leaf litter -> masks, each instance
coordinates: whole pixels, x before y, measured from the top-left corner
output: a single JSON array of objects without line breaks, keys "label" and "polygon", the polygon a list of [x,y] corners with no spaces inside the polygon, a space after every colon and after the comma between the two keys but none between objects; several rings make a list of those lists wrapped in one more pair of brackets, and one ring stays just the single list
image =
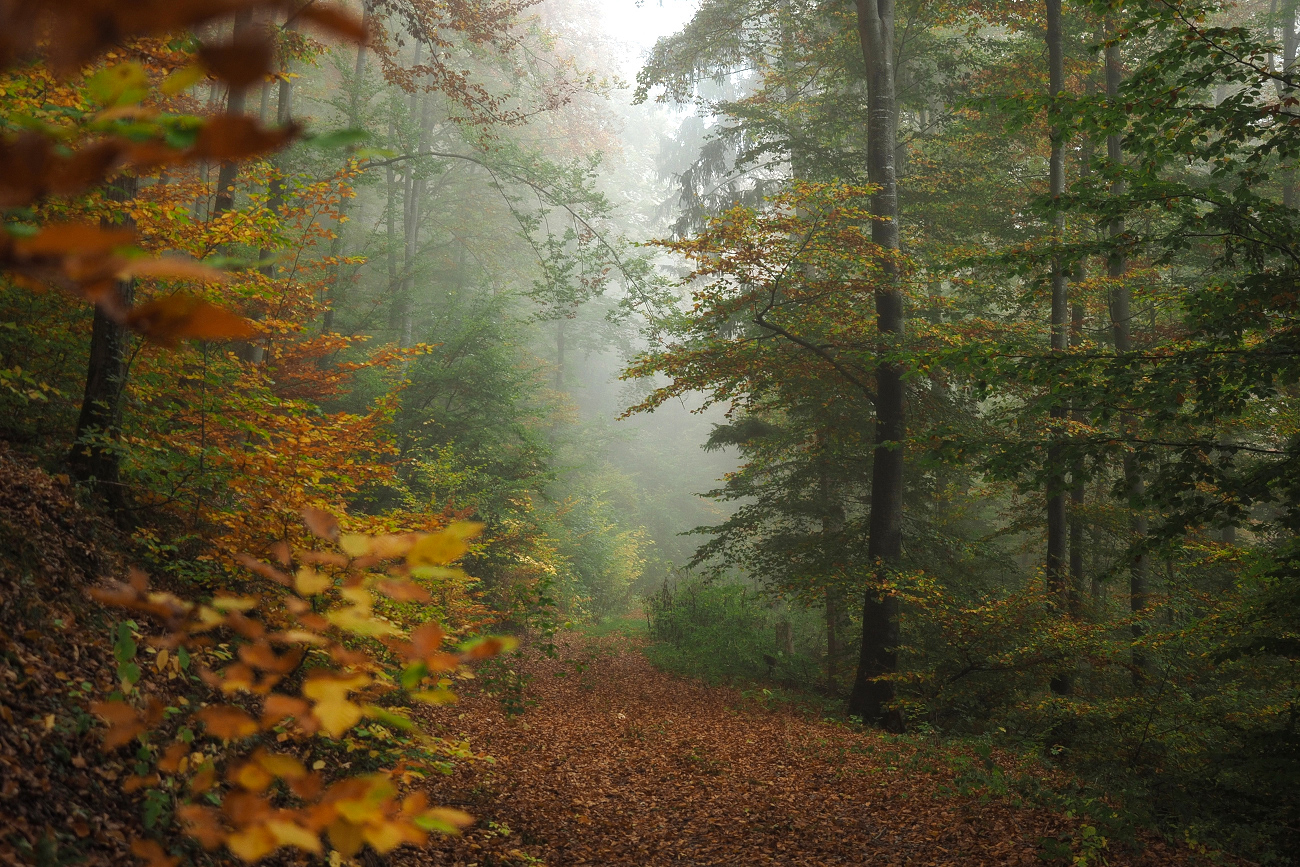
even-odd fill
[{"label": "leaf litter", "polygon": [[[459,766],[449,777],[430,782],[431,797],[474,813],[479,823],[462,837],[434,841],[427,850],[395,852],[394,864],[499,865],[848,865],[1043,865],[1043,839],[1052,838],[1083,852],[1090,836],[1081,821],[1045,809],[1014,805],[1010,799],[955,794],[954,751],[939,746],[924,754],[914,741],[811,718],[790,707],[768,708],[732,690],[680,679],[654,669],[638,650],[636,638],[571,638],[556,660],[535,656],[526,661],[534,705],[522,716],[509,718],[490,691],[464,695],[450,725],[496,761]],[[1192,854],[1149,836],[1135,849],[1110,843],[1103,856],[1111,867],[1193,864]],[[446,721],[446,709],[430,715]]]}]

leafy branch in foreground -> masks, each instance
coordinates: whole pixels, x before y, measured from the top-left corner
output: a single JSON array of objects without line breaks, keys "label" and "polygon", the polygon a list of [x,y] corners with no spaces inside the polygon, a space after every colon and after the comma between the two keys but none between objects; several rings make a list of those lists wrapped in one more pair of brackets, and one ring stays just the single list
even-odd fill
[{"label": "leafy branch in foreground", "polygon": [[[149,640],[161,656],[197,662],[199,677],[221,697],[187,713],[152,698],[141,706],[126,697],[94,704],[92,710],[109,724],[102,746],[109,752],[138,741],[154,767],[142,762],[125,788],[186,792],[175,812],[189,836],[211,851],[223,846],[244,861],[255,862],[284,846],[320,855],[326,846],[349,858],[367,845],[383,854],[405,844],[423,845],[429,833],[455,833],[473,819],[459,810],[428,806],[423,792],[400,793],[401,780],[420,777],[405,768],[326,780],[321,760],[307,768],[314,738],[339,740],[364,721],[407,732],[426,756],[470,756],[465,746],[424,735],[402,705],[412,700],[436,706],[456,701],[450,680],[467,665],[515,647],[514,638],[482,638],[452,651],[444,649],[445,631],[428,621],[407,634],[383,612],[383,605],[432,602],[426,583],[462,575],[448,565],[466,554],[483,525],[460,521],[433,533],[369,536],[341,533],[336,518],[312,508],[304,513],[309,530],[343,552],[278,549],[276,566],[242,555],[240,562],[273,585],[265,596],[220,594],[205,604],[150,589],[145,574],[136,571],[127,583],[94,594],[99,601],[153,618],[163,631]],[[154,867],[178,864],[155,840],[137,840],[132,849]],[[200,751],[196,722],[210,742]],[[173,739],[155,758],[156,741]]]}]

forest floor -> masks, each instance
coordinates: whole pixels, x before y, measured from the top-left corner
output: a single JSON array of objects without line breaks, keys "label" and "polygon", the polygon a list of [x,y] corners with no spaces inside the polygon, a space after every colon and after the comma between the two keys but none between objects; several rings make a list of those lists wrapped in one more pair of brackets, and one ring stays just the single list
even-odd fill
[{"label": "forest floor", "polygon": [[[391,854],[388,864],[499,867],[594,865],[1037,865],[1053,854],[1077,865],[1174,865],[1194,863],[1189,852],[1148,838],[1136,850],[1115,842],[1099,851],[1104,834],[1051,809],[1016,804],[1014,795],[991,796],[987,782],[1043,772],[1010,756],[999,756],[993,772],[973,755],[932,740],[887,736],[822,719],[814,707],[775,703],[760,690],[746,694],[671,676],[653,668],[641,652],[644,636],[568,634],[555,658],[527,655],[529,707],[510,717],[490,688],[491,662],[457,704],[428,710],[427,725],[435,734],[464,738],[495,761],[461,762],[451,775],[428,781],[434,803],[464,808],[479,819],[466,834]],[[114,690],[113,617],[84,595],[104,575],[122,575],[125,567],[115,532],[75,503],[67,480],[51,477],[0,449],[0,864],[128,866],[127,840],[138,833],[141,804],[121,791],[131,758],[98,753],[100,730],[85,710],[86,698]],[[167,696],[179,686],[172,674],[147,677],[138,688]]]},{"label": "forest floor", "polygon": [[392,862],[404,865],[723,865],[1038,865],[1051,860],[1044,843],[1066,864],[1163,865],[1195,863],[1190,854],[1150,837],[1135,848],[1108,841],[1075,818],[962,788],[961,775],[978,763],[950,747],[851,728],[792,706],[771,707],[740,692],[681,679],[656,670],[639,651],[640,637],[616,634],[602,637],[576,636],[561,645],[558,659],[529,659],[531,707],[513,719],[505,714],[500,698],[483,690],[463,696],[442,732],[463,734],[496,761],[465,766],[431,785],[432,797],[472,812],[480,821],[462,837],[433,843],[427,851],[405,851]]}]

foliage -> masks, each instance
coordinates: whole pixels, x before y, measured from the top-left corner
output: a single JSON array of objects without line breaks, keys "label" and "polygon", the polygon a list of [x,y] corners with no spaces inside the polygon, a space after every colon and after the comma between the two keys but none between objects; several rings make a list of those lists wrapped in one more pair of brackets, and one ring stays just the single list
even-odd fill
[{"label": "foliage", "polygon": [[[271,751],[269,741],[306,746],[314,734],[350,743],[349,732],[373,736],[387,727],[411,731],[416,723],[393,700],[399,694],[435,706],[455,701],[450,679],[468,661],[492,657],[514,643],[497,638],[470,642],[457,654],[442,650],[445,632],[431,621],[410,632],[409,641],[379,603],[376,592],[394,603],[431,602],[440,585],[460,575],[447,565],[465,554],[480,525],[454,524],[436,533],[373,537],[341,533],[336,518],[308,509],[307,525],[319,539],[337,543],[344,553],[282,549],[281,566],[298,568],[291,573],[243,556],[248,569],[284,588],[270,599],[222,594],[206,604],[189,603],[169,593],[150,592],[143,573],[134,573],[130,585],[93,592],[101,602],[155,618],[165,630],[151,639],[157,668],[165,670],[173,653],[182,671],[195,664],[203,681],[223,698],[188,713],[153,699],[139,708],[126,697],[94,704],[92,710],[109,723],[103,747],[110,752],[140,739],[141,768],[125,788],[157,791],[160,805],[187,791],[174,811],[187,832],[209,850],[224,846],[244,861],[258,861],[283,845],[319,854],[323,832],[333,850],[351,858],[366,844],[383,854],[402,844],[422,845],[429,831],[450,833],[472,821],[462,811],[428,807],[420,791],[399,799],[398,783],[420,777],[421,764],[408,762],[384,772],[327,781],[320,760],[310,772],[297,751]],[[138,649],[125,622],[116,645],[124,692],[129,694],[140,673],[131,661]],[[419,755],[467,756],[464,746],[418,736]],[[156,841],[142,840],[132,850],[156,864],[177,864]],[[382,648],[401,665],[395,670],[365,645]]]},{"label": "foliage", "polygon": [[[650,634],[656,643],[646,650],[651,662],[664,670],[716,683],[737,684],[772,682],[803,688],[815,680],[823,650],[820,626],[815,615],[803,608],[783,605],[741,584],[704,581],[690,577],[673,585],[665,583],[659,592],[644,599]],[[781,636],[784,629],[791,639],[788,647],[782,646]]]}]

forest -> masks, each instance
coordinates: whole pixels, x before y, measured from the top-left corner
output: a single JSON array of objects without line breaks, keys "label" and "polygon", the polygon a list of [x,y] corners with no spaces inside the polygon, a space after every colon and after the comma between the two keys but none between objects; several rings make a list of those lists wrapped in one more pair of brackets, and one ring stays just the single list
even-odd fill
[{"label": "forest", "polygon": [[0,7],[0,865],[737,865],[1300,865],[1300,403],[1300,109],[1300,0],[39,0]]}]

